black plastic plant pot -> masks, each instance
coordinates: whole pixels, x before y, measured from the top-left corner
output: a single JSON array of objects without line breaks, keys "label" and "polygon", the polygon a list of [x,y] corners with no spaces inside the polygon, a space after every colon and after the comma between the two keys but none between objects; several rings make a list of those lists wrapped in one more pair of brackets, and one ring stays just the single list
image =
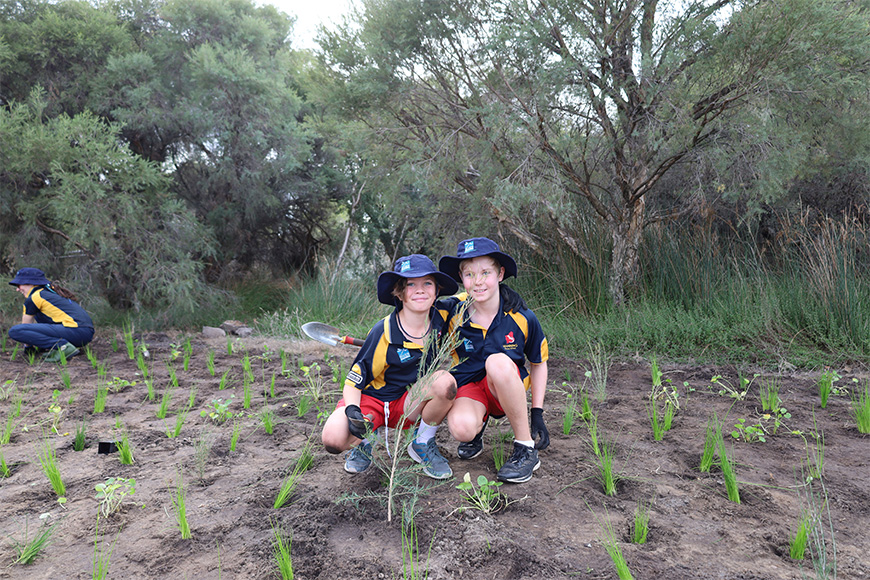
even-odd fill
[{"label": "black plastic plant pot", "polygon": [[100,441],[98,444],[98,454],[108,454],[113,453],[118,451],[117,442],[115,441]]}]

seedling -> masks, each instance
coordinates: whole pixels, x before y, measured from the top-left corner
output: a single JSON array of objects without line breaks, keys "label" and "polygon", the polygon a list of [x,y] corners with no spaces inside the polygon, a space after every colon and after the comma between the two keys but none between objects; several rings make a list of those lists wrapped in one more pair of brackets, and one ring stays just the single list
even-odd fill
[{"label": "seedling", "polygon": [[654,389],[662,387],[662,377],[663,375],[659,367],[657,362],[657,358],[653,355],[651,362],[651,371],[652,385]]},{"label": "seedling", "polygon": [[272,435],[274,427],[275,419],[275,413],[272,409],[267,406],[264,406],[259,413],[261,422],[263,426],[266,433]]},{"label": "seedling", "polygon": [[292,496],[296,489],[303,473],[310,467],[313,461],[313,457],[310,447],[310,441],[303,446],[301,455],[296,461],[293,469],[283,480],[278,494],[273,505],[273,509],[279,509],[286,505],[288,501]]},{"label": "seedling", "polygon": [[642,544],[646,543],[649,530],[649,523],[650,515],[648,506],[638,501],[634,514],[632,533],[632,543],[638,544]]},{"label": "seedling", "polygon": [[865,380],[863,384],[863,388],[857,388],[855,392],[851,396],[851,403],[853,415],[860,433],[865,434],[870,433],[870,381]]},{"label": "seedling", "polygon": [[11,353],[11,354],[10,358],[13,363],[16,360],[17,354],[19,350],[20,343],[16,342]]},{"label": "seedling", "polygon": [[213,442],[208,432],[202,431],[194,444],[195,453],[194,454],[194,462],[197,478],[201,483],[204,482],[204,476]]},{"label": "seedling", "polygon": [[192,354],[192,347],[191,338],[187,337],[184,343],[183,366],[183,371],[189,371],[189,365]]},{"label": "seedling", "polygon": [[[36,364],[37,356],[37,352],[34,350],[26,350],[25,353],[27,363],[29,366],[33,366]],[[60,352],[63,361],[65,359],[63,351]]]},{"label": "seedling", "polygon": [[249,355],[245,355],[242,360],[243,378],[243,383],[246,387],[253,383],[254,379],[254,376]]},{"label": "seedling", "polygon": [[289,357],[287,352],[282,349],[280,354],[281,364],[281,371],[282,375],[286,375],[288,370]]},{"label": "seedling", "polygon": [[99,503],[99,511],[104,517],[108,517],[112,514],[120,510],[122,504],[127,497],[135,494],[135,479],[131,478],[110,477],[103,483],[96,484],[95,488],[96,494],[95,498]]},{"label": "seedling", "polygon": [[99,364],[96,355],[90,347],[91,346],[86,346],[84,350],[86,357],[90,363],[95,370]]},{"label": "seedling", "polygon": [[277,567],[282,580],[293,580],[294,577],[291,554],[292,534],[288,538],[280,527],[273,527],[273,534],[274,538],[273,549],[273,556]]},{"label": "seedling", "polygon": [[789,542],[789,554],[792,559],[797,560],[803,560],[805,557],[811,524],[809,514],[803,514],[800,519],[798,525],[795,535]]},{"label": "seedling", "polygon": [[117,541],[120,535],[120,531],[112,543],[107,547],[104,545],[100,548],[99,539],[99,514],[98,514],[95,528],[94,549],[92,575],[92,580],[105,580],[108,575],[108,570],[112,552]]},{"label": "seedling", "polygon": [[77,426],[76,432],[74,437],[73,446],[74,451],[83,451],[85,447],[86,443],[86,422],[84,418],[78,428]]},{"label": "seedling", "polygon": [[223,373],[219,382],[219,387],[218,385],[219,390],[224,390],[228,385],[228,375],[230,371],[229,369]]},{"label": "seedling", "polygon": [[197,389],[196,387],[192,387],[189,393],[187,408],[188,410],[193,408],[196,399]]},{"label": "seedling", "polygon": [[24,539],[20,542],[12,538],[16,555],[13,564],[27,565],[33,562],[49,543],[58,523],[43,528],[42,531],[33,537],[28,539],[27,521],[25,519],[25,526]]},{"label": "seedling", "polygon": [[220,398],[213,399],[207,408],[202,410],[200,413],[201,417],[209,417],[214,423],[223,423],[233,417],[233,413],[228,408],[233,401],[234,395],[231,395],[229,399],[224,400]]},{"label": "seedling", "polygon": [[153,379],[149,377],[144,379],[145,384],[147,389],[147,398],[149,402],[153,402],[156,397],[156,393],[154,389],[153,383]]},{"label": "seedling", "polygon": [[760,399],[763,412],[771,412],[780,407],[781,401],[779,395],[780,385],[778,377],[767,380],[762,380],[760,384]]},{"label": "seedling", "polygon": [[168,386],[163,392],[159,406],[155,414],[156,414],[157,418],[162,419],[166,417],[172,397],[174,389],[170,386]]},{"label": "seedling", "polygon": [[274,399],[276,395],[275,392],[276,376],[274,372],[271,376],[270,386],[269,387],[268,392],[264,394],[264,399],[267,395]]},{"label": "seedling", "polygon": [[505,448],[505,439],[501,432],[499,432],[492,444],[492,450],[491,452],[495,467],[498,471],[503,466],[507,459],[507,454]]},{"label": "seedling", "polygon": [[655,441],[662,441],[665,431],[663,423],[659,415],[658,406],[654,399],[650,399],[647,404],[647,412],[652,428]]},{"label": "seedling", "polygon": [[207,368],[211,376],[213,377],[216,375],[215,360],[215,353],[213,350],[209,350],[207,354]]},{"label": "seedling", "polygon": [[2,450],[0,450],[0,477],[5,478],[9,477],[11,474],[11,470],[7,464]]},{"label": "seedling", "polygon": [[590,412],[590,416],[586,422],[590,440],[590,444],[596,457],[600,455],[600,451],[598,427],[598,416],[594,413]]},{"label": "seedling", "polygon": [[245,384],[243,388],[243,408],[247,410],[251,408],[252,395],[251,388],[249,384]]},{"label": "seedling", "polygon": [[137,366],[140,371],[142,375],[143,379],[148,379],[150,375],[149,367],[145,359],[144,354],[140,351],[137,355]]},{"label": "seedling", "polygon": [[310,410],[313,404],[313,401],[310,395],[306,393],[302,393],[299,397],[296,404],[297,412],[297,416],[301,418]]},{"label": "seedling", "polygon": [[62,504],[66,502],[65,493],[65,487],[57,463],[57,459],[55,450],[50,441],[46,438],[38,454],[39,462],[44,473],[49,480],[53,489],[58,497],[58,501]]},{"label": "seedling", "polygon": [[60,405],[56,403],[54,403],[49,406],[49,412],[51,416],[51,429],[55,434],[59,434],[58,427],[59,429],[59,423],[64,411]]},{"label": "seedling", "polygon": [[757,442],[766,442],[765,431],[761,424],[749,425],[746,424],[746,419],[740,418],[735,425],[735,430],[731,431],[731,435],[734,439],[738,440],[742,439],[748,443]]},{"label": "seedling", "polygon": [[169,375],[170,385],[174,388],[178,388],[179,384],[177,376],[175,369],[171,364],[167,364],[167,371]]},{"label": "seedling", "polygon": [[487,514],[494,513],[502,509],[507,505],[507,501],[498,489],[502,482],[488,480],[486,476],[480,474],[477,478],[477,487],[472,481],[470,474],[466,472],[461,483],[455,487],[463,492],[463,498],[469,506],[459,507],[459,511],[463,511],[467,509],[477,510]]},{"label": "seedling", "polygon": [[10,410],[4,427],[2,432],[0,432],[0,445],[5,445],[9,443],[14,432],[15,426],[15,421],[16,417],[14,413]]},{"label": "seedling", "polygon": [[68,369],[63,368],[65,369],[61,369],[60,374],[61,381],[65,389],[69,389],[71,386],[71,377]]},{"label": "seedling", "polygon": [[719,439],[718,448],[718,452],[723,476],[729,500],[736,503],[741,503],[736,477],[731,460],[725,447],[724,440]]},{"label": "seedling", "polygon": [[601,343],[593,343],[589,342],[588,344],[590,369],[585,372],[586,379],[592,381],[594,397],[600,402],[603,402],[606,398],[607,377],[610,365],[610,360]]},{"label": "seedling", "polygon": [[775,436],[778,430],[784,423],[785,419],[790,419],[791,415],[785,407],[780,406],[773,409],[771,413],[767,413],[761,416],[765,420],[773,420],[773,424],[772,431]]},{"label": "seedling", "polygon": [[241,424],[237,421],[234,421],[233,425],[233,429],[230,440],[230,445],[229,447],[231,452],[235,452],[240,435]]},{"label": "seedling", "polygon": [[719,387],[718,395],[726,395],[737,400],[744,400],[753,381],[761,375],[755,373],[751,380],[742,375],[738,376],[737,387],[720,375],[716,375],[711,378],[711,383]]},{"label": "seedling", "polygon": [[578,409],[577,400],[572,396],[572,392],[566,395],[566,404],[562,427],[563,435],[569,435],[578,414]]},{"label": "seedling", "polygon": [[618,578],[621,580],[633,580],[633,577],[619,545],[615,531],[607,518],[607,514],[605,514],[605,518],[603,522],[599,519],[603,534],[601,541],[614,564],[616,568]]},{"label": "seedling", "polygon": [[136,381],[131,381],[115,376],[109,383],[113,391],[113,392],[117,393],[129,387],[136,385]]},{"label": "seedling", "polygon": [[170,343],[170,350],[169,363],[175,361],[181,354],[181,348],[179,344],[175,343]]},{"label": "seedling", "polygon": [[182,539],[190,539],[192,536],[187,519],[186,510],[186,491],[183,484],[183,477],[182,472],[179,468],[176,485],[171,495],[171,504],[178,528],[181,534]]},{"label": "seedling", "polygon": [[836,371],[826,368],[821,374],[817,382],[819,388],[820,398],[820,405],[822,409],[826,408],[829,396],[834,390],[834,383],[838,381],[841,378]]},{"label": "seedling", "polygon": [[721,426],[714,411],[714,415],[708,420],[706,430],[705,440],[700,463],[699,470],[705,473],[709,473],[714,461],[715,453],[719,443],[722,439]]},{"label": "seedling", "polygon": [[603,439],[600,445],[600,454],[596,456],[598,471],[597,475],[606,496],[614,496],[618,493],[616,485],[620,477],[613,472],[613,461],[615,449],[615,442]]},{"label": "seedling", "polygon": [[177,438],[180,434],[185,420],[190,410],[188,406],[179,411],[176,417],[174,429],[170,430],[167,430],[167,438]]},{"label": "seedling", "polygon": [[120,462],[125,465],[132,465],[134,461],[132,449],[127,432],[123,431],[121,437],[121,439],[117,444]]}]

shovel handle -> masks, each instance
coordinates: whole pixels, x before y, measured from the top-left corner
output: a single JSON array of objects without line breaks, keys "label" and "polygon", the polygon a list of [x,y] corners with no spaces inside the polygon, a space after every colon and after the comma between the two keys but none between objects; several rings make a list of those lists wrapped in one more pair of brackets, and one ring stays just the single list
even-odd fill
[{"label": "shovel handle", "polygon": [[344,336],[342,337],[338,337],[338,342],[346,344],[357,346],[361,346],[365,343],[363,340],[355,338],[348,336]]}]

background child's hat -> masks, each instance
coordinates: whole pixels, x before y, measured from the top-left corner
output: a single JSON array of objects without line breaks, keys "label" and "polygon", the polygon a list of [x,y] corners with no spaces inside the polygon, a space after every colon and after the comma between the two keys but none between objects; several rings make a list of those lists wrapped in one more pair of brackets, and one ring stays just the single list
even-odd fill
[{"label": "background child's hat", "polygon": [[36,268],[21,268],[16,274],[14,278],[8,283],[11,285],[18,286],[23,284],[37,286],[41,286],[50,284],[50,282],[42,271]]},{"label": "background child's hat", "polygon": [[479,237],[461,241],[458,245],[457,256],[444,256],[439,261],[439,269],[457,281],[461,283],[460,263],[464,260],[482,256],[490,256],[496,259],[505,270],[505,278],[517,275],[517,265],[513,258],[500,251],[499,245],[491,239],[484,237]]},{"label": "background child's hat", "polygon": [[397,259],[393,270],[384,272],[377,278],[377,294],[379,302],[393,306],[400,302],[392,293],[395,283],[401,278],[416,278],[430,275],[434,277],[440,289],[437,296],[456,294],[458,287],[456,281],[438,270],[430,259],[423,255],[414,254]]}]

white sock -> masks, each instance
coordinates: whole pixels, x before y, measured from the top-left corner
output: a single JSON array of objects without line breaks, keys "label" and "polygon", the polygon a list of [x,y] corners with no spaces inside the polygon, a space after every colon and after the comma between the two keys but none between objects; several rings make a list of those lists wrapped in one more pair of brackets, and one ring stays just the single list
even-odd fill
[{"label": "white sock", "polygon": [[533,440],[525,441],[515,440],[515,442],[530,448],[534,448],[534,442]]},{"label": "white sock", "polygon": [[434,437],[438,427],[437,425],[429,425],[421,419],[419,427],[417,432],[416,443],[421,444],[427,443],[430,439]]}]

